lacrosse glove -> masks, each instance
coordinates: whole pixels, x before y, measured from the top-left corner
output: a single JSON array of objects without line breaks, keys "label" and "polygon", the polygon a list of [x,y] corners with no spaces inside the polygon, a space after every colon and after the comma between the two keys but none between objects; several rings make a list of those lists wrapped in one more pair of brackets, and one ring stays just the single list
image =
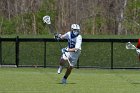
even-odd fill
[{"label": "lacrosse glove", "polygon": [[140,54],[140,49],[137,49],[136,51],[139,56]]},{"label": "lacrosse glove", "polygon": [[63,55],[65,52],[68,52],[68,48],[62,48],[61,51]]},{"label": "lacrosse glove", "polygon": [[60,40],[61,38],[61,34],[56,33],[54,37],[56,40]]}]

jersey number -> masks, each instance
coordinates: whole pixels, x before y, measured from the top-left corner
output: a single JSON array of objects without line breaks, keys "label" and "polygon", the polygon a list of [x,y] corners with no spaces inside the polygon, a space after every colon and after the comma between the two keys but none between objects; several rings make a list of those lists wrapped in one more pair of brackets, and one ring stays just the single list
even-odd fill
[{"label": "jersey number", "polygon": [[69,48],[75,48],[75,42],[71,40],[70,42],[69,40]]}]

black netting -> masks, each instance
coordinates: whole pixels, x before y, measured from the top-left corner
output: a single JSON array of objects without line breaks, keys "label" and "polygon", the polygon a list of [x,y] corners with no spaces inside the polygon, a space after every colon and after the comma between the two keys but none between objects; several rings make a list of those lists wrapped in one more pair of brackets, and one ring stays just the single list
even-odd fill
[{"label": "black netting", "polygon": [[[138,68],[140,67],[140,63],[138,59],[138,57],[135,50],[127,49],[125,47],[125,41],[124,43],[120,42],[114,42],[113,45],[113,51],[112,50],[112,47],[111,42],[83,42],[82,45],[82,49],[78,64],[77,66],[82,67],[86,67],[105,68]],[[17,57],[19,56],[19,66],[45,66],[58,66],[61,55],[61,48],[65,47],[67,46],[67,42],[60,42],[61,46],[57,43],[59,42],[31,42],[26,41],[22,42],[19,42],[19,54]],[[8,42],[2,42],[1,45],[1,54],[2,60],[1,64],[3,65],[16,64],[16,43],[14,42],[10,42],[10,41]],[[136,45],[136,43],[132,43],[135,45]],[[46,45],[46,49],[45,47]],[[112,54],[112,53],[113,52],[113,55]]]},{"label": "black netting", "polygon": [[2,62],[0,63],[3,65],[15,65],[15,52],[16,54],[15,49],[15,42],[3,42],[1,43],[2,55],[1,53],[2,57],[2,61],[1,59]]}]

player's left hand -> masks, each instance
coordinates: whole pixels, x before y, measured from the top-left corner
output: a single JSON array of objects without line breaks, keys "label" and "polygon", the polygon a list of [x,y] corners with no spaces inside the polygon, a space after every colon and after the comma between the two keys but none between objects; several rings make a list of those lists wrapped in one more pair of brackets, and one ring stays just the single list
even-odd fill
[{"label": "player's left hand", "polygon": [[68,48],[62,48],[61,51],[63,53],[68,52]]},{"label": "player's left hand", "polygon": [[57,34],[59,33],[55,34],[54,38],[57,40],[60,40],[61,38],[61,34]]}]

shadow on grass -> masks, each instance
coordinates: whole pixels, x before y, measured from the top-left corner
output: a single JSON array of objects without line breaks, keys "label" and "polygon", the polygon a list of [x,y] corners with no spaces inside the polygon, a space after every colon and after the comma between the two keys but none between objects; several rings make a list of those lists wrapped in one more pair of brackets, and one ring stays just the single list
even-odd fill
[{"label": "shadow on grass", "polygon": [[140,84],[140,82],[132,82],[130,83],[135,85],[137,84]]},{"label": "shadow on grass", "polygon": [[[68,84],[77,84],[75,83],[65,83]],[[62,83],[56,83],[59,84],[64,84]]]}]

